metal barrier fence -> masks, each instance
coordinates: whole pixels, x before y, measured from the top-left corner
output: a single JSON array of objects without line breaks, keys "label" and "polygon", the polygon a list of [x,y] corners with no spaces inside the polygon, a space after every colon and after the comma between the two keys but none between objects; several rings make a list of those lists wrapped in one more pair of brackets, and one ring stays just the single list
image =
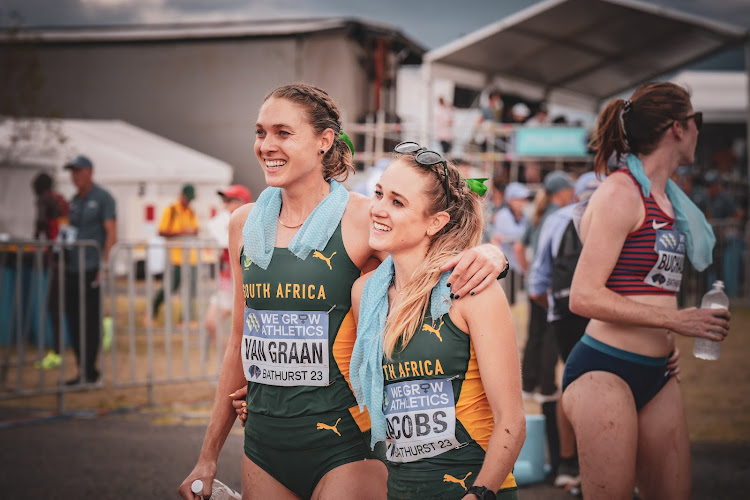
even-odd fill
[{"label": "metal barrier fence", "polygon": [[[83,241],[55,247],[46,242],[18,240],[0,243],[0,400],[50,394],[57,395],[57,411],[64,411],[66,393],[101,388],[146,387],[149,403],[154,404],[154,386],[161,384],[215,380],[219,373],[231,320],[218,321],[215,339],[210,338],[204,321],[207,310],[219,287],[219,254],[223,250],[211,242],[197,240],[162,243],[118,243],[110,252],[110,264],[102,285],[98,321],[102,328],[98,364],[103,376],[98,381],[66,385],[66,379],[84,371],[86,331],[80,333],[81,359],[77,365],[65,347],[70,345],[66,333],[66,294],[72,274],[67,272],[65,259],[57,258],[61,251],[70,251],[82,269],[86,247],[98,250],[94,242]],[[680,307],[699,306],[702,295],[708,290],[713,279],[723,279],[733,305],[750,305],[750,250],[744,229],[732,221],[711,221],[717,235],[714,265],[699,274],[687,263],[678,300]],[[501,283],[512,303],[526,298],[523,276],[513,273]],[[151,320],[151,308],[161,284],[165,291],[164,313]],[[45,367],[43,363],[48,349],[54,347],[56,341],[61,348],[59,366]],[[173,250],[182,250],[178,268],[167,255]],[[169,291],[177,277],[181,283],[179,294],[173,297]],[[81,301],[78,314],[84,318],[89,305]],[[82,275],[78,275],[76,289],[80,293],[85,285]]]},{"label": "metal barrier fence", "polygon": [[[69,273],[69,261],[58,257],[65,251],[83,267],[85,247],[99,251],[95,241],[83,241],[58,245],[37,241],[13,240],[0,244],[0,400],[54,394],[58,411],[64,411],[66,393],[107,388],[147,387],[149,403],[154,404],[154,386],[160,384],[214,380],[218,377],[230,321],[219,314],[214,342],[209,338],[204,320],[207,309],[218,289],[219,257],[222,250],[213,243],[198,240],[163,243],[118,243],[111,249],[108,268],[103,271],[99,298],[100,347],[97,356],[101,378],[87,381],[84,375],[86,331],[85,321],[81,320],[79,351],[81,355],[78,363],[66,347],[71,346],[66,309],[71,287],[70,279],[76,279],[75,293],[81,294],[86,285],[82,274]],[[150,321],[151,306],[160,285],[166,290],[162,314]],[[173,250],[183,250],[179,269],[167,254]],[[81,299],[78,312],[82,319],[93,305]],[[173,297],[170,291],[177,275],[181,282],[179,295]],[[60,353],[55,363],[47,364],[49,351]],[[65,382],[78,374],[82,375],[80,383],[70,385]],[[151,254],[151,259],[140,259]]]}]

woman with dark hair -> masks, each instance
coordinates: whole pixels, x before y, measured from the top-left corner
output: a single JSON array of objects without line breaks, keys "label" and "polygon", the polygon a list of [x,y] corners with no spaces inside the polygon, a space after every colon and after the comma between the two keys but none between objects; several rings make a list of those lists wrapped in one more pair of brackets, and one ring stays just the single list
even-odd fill
[{"label": "woman with dark hair", "polygon": [[480,241],[483,224],[480,199],[461,177],[457,168],[436,153],[424,150],[412,142],[396,146],[397,156],[382,175],[370,207],[369,246],[390,255],[374,272],[359,278],[352,290],[352,303],[359,328],[350,366],[352,385],[362,408],[367,406],[372,422],[371,446],[385,439],[388,470],[388,499],[497,498],[518,499],[512,469],[525,438],[525,421],[515,329],[507,300],[499,283],[493,283],[485,292],[452,302],[445,286],[449,276],[440,270],[447,259]]},{"label": "woman with dark hair", "polygon": [[[368,198],[349,192],[338,182],[353,171],[353,146],[342,130],[339,108],[324,90],[304,83],[279,87],[266,97],[258,113],[254,149],[268,185],[255,203],[246,205],[233,212],[229,228],[229,248],[234,287],[232,329],[220,375],[214,407],[197,465],[178,489],[183,498],[194,499],[190,484],[198,478],[204,482],[203,496],[209,496],[218,454],[234,422],[236,403],[245,421],[245,452],[242,465],[243,498],[380,498],[385,495],[385,466],[374,458],[366,440],[370,425],[367,414],[359,411],[348,381],[350,356],[356,335],[351,310],[351,286],[363,271],[372,270],[384,257],[368,245]],[[472,250],[445,263],[448,269],[458,263],[451,277],[456,293],[480,292],[500,274],[501,252],[489,246],[481,251]]]},{"label": "woman with dark hair", "polygon": [[587,499],[630,499],[636,483],[643,499],[682,499],[690,497],[691,471],[687,426],[680,391],[667,363],[675,347],[675,334],[721,341],[728,333],[730,316],[727,310],[690,308],[678,310],[675,294],[679,289],[685,253],[699,271],[710,265],[714,234],[700,211],[670,179],[680,165],[692,165],[703,114],[693,110],[688,92],[673,83],[649,83],[637,89],[629,100],[612,99],[601,112],[592,142],[597,174],[606,175],[609,157],[625,158],[627,165],[608,176],[590,199],[579,228],[584,245],[571,286],[570,311],[590,319],[586,332],[570,353],[563,374],[563,406],[576,432],[583,492]]}]

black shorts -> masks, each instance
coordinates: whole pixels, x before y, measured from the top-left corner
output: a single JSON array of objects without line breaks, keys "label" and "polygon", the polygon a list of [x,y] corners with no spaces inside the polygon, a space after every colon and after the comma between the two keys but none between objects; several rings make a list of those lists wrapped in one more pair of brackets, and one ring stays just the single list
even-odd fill
[{"label": "black shorts", "polygon": [[245,455],[253,462],[291,491],[303,498],[310,498],[316,486],[326,473],[341,465],[375,457],[369,447],[369,431],[362,432],[349,411],[290,418],[278,418],[261,415],[249,412],[245,427]]},{"label": "black shorts", "polygon": [[585,373],[593,371],[603,371],[615,374],[625,381],[630,388],[638,411],[649,402],[668,382],[670,375],[666,367],[669,357],[650,357],[615,348],[584,334],[580,341],[576,344],[566,362],[563,374],[563,391],[573,382]]}]

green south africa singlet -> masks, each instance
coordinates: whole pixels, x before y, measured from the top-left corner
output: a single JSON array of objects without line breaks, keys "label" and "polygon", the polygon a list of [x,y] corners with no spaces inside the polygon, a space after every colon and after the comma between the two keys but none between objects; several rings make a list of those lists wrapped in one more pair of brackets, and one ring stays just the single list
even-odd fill
[{"label": "green south africa singlet", "polygon": [[[359,425],[359,410],[355,412],[356,402],[348,381],[349,362],[356,333],[351,311],[351,286],[361,273],[345,251],[340,222],[323,251],[313,251],[304,261],[298,258],[286,248],[275,248],[268,269],[262,270],[241,253],[245,313],[241,353],[245,375],[248,382],[248,409],[259,415],[285,418],[314,415],[324,412],[351,411]],[[362,422],[363,430],[369,429],[369,419],[365,416]]]},{"label": "green south africa singlet", "polygon": [[[435,322],[430,316],[428,311],[420,327],[405,348],[397,345],[390,361],[383,361],[384,387],[384,411],[387,423],[388,494],[389,498],[460,498],[462,491],[471,486],[483,463],[486,450],[494,425],[493,415],[482,384],[476,357],[470,336],[457,328],[447,313]],[[500,488],[515,495],[516,482],[510,473]]]}]

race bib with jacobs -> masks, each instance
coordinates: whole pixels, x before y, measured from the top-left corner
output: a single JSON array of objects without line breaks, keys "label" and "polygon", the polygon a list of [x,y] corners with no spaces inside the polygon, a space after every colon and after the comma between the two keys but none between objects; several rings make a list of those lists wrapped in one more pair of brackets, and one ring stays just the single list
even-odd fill
[{"label": "race bib with jacobs", "polygon": [[318,311],[290,311],[256,310],[245,307],[244,313],[243,334],[241,350],[244,374],[248,381],[269,385],[282,386],[327,386],[329,382],[329,356],[328,352],[329,318],[327,313]]},{"label": "race bib with jacobs", "polygon": [[411,462],[441,454],[459,446],[455,433],[456,422],[453,389],[449,379],[435,379],[433,380],[418,380],[395,383],[384,387],[384,412],[386,419],[386,459],[392,462]]},{"label": "race bib with jacobs", "polygon": [[680,287],[685,256],[685,242],[686,238],[684,234],[676,230],[658,229],[655,228],[655,241],[654,250],[657,254],[657,259],[656,263],[645,277],[644,282],[652,286],[668,290],[678,292]]}]

